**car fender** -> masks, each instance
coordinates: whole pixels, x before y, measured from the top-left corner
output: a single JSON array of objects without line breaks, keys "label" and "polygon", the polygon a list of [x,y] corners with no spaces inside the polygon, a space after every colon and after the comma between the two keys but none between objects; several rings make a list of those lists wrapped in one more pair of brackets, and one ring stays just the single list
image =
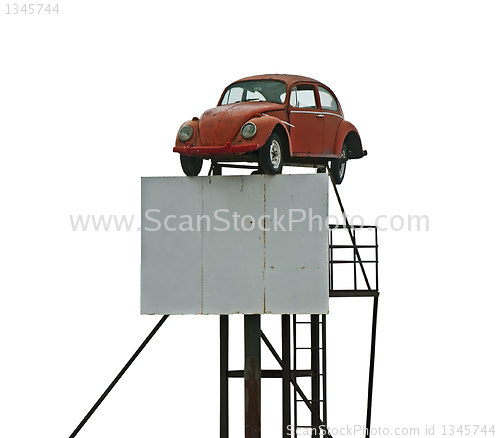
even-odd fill
[{"label": "car fender", "polygon": [[177,130],[175,145],[177,147],[184,147],[185,143],[180,140],[179,137],[179,132],[182,127],[186,125],[190,125],[193,129],[193,135],[189,141],[190,142],[196,144],[198,143],[198,140],[200,136],[199,129],[199,120],[197,117],[193,117],[193,119],[185,122],[180,126],[178,132]]},{"label": "car fender", "polygon": [[281,119],[273,116],[263,114],[259,114],[246,122],[246,123],[251,122],[255,124],[257,128],[257,132],[255,136],[248,140],[243,139],[241,135],[241,129],[233,140],[233,145],[239,145],[249,143],[258,143],[259,148],[265,145],[270,136],[276,130],[277,126],[280,126],[279,130],[285,132],[286,138],[282,140],[285,140],[288,146],[290,143],[289,133]]},{"label": "car fender", "polygon": [[340,123],[335,140],[333,153],[340,156],[343,144],[345,141],[348,149],[348,158],[360,158],[367,154],[363,150],[359,133],[353,124],[345,120]]}]

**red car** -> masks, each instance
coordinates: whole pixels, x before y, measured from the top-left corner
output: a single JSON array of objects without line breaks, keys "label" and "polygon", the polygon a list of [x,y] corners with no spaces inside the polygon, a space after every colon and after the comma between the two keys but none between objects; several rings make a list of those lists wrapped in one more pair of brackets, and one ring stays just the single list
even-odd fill
[{"label": "red car", "polygon": [[273,74],[248,77],[230,84],[223,92],[217,107],[205,111],[201,117],[185,122],[179,130],[173,151],[179,153],[183,170],[187,176],[195,176],[200,173],[204,159],[220,162],[258,162],[259,172],[270,174],[281,173],[283,165],[306,166],[324,168],[330,163],[336,183],[341,183],[344,177],[347,160],[360,158],[365,155],[357,129],[350,122],[346,121],[339,103],[334,94],[328,87],[313,79],[301,76]]}]

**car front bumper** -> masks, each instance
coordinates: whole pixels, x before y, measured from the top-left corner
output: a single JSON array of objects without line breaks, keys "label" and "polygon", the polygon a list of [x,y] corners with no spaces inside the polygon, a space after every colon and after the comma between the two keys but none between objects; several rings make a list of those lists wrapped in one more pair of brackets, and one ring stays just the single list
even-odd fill
[{"label": "car front bumper", "polygon": [[250,144],[234,145],[230,142],[228,142],[222,146],[201,146],[188,142],[183,146],[174,146],[173,151],[181,154],[181,155],[205,157],[224,155],[238,155],[255,151],[261,146],[258,144]]}]

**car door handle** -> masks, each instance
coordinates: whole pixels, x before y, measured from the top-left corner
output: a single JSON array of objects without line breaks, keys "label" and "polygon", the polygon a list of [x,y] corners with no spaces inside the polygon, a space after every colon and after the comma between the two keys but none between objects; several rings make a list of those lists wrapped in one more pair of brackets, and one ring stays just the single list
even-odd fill
[{"label": "car door handle", "polygon": [[319,114],[315,117],[322,118],[325,116],[323,114]]}]

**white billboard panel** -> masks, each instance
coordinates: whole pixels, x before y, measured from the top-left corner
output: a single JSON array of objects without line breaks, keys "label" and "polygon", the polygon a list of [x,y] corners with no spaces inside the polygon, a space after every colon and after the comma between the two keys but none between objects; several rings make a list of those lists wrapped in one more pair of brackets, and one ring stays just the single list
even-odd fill
[{"label": "white billboard panel", "polygon": [[141,285],[141,314],[229,314],[238,313],[253,314],[328,313],[328,231],[325,225],[328,209],[328,180],[326,174],[304,175],[268,175],[142,178]]}]

